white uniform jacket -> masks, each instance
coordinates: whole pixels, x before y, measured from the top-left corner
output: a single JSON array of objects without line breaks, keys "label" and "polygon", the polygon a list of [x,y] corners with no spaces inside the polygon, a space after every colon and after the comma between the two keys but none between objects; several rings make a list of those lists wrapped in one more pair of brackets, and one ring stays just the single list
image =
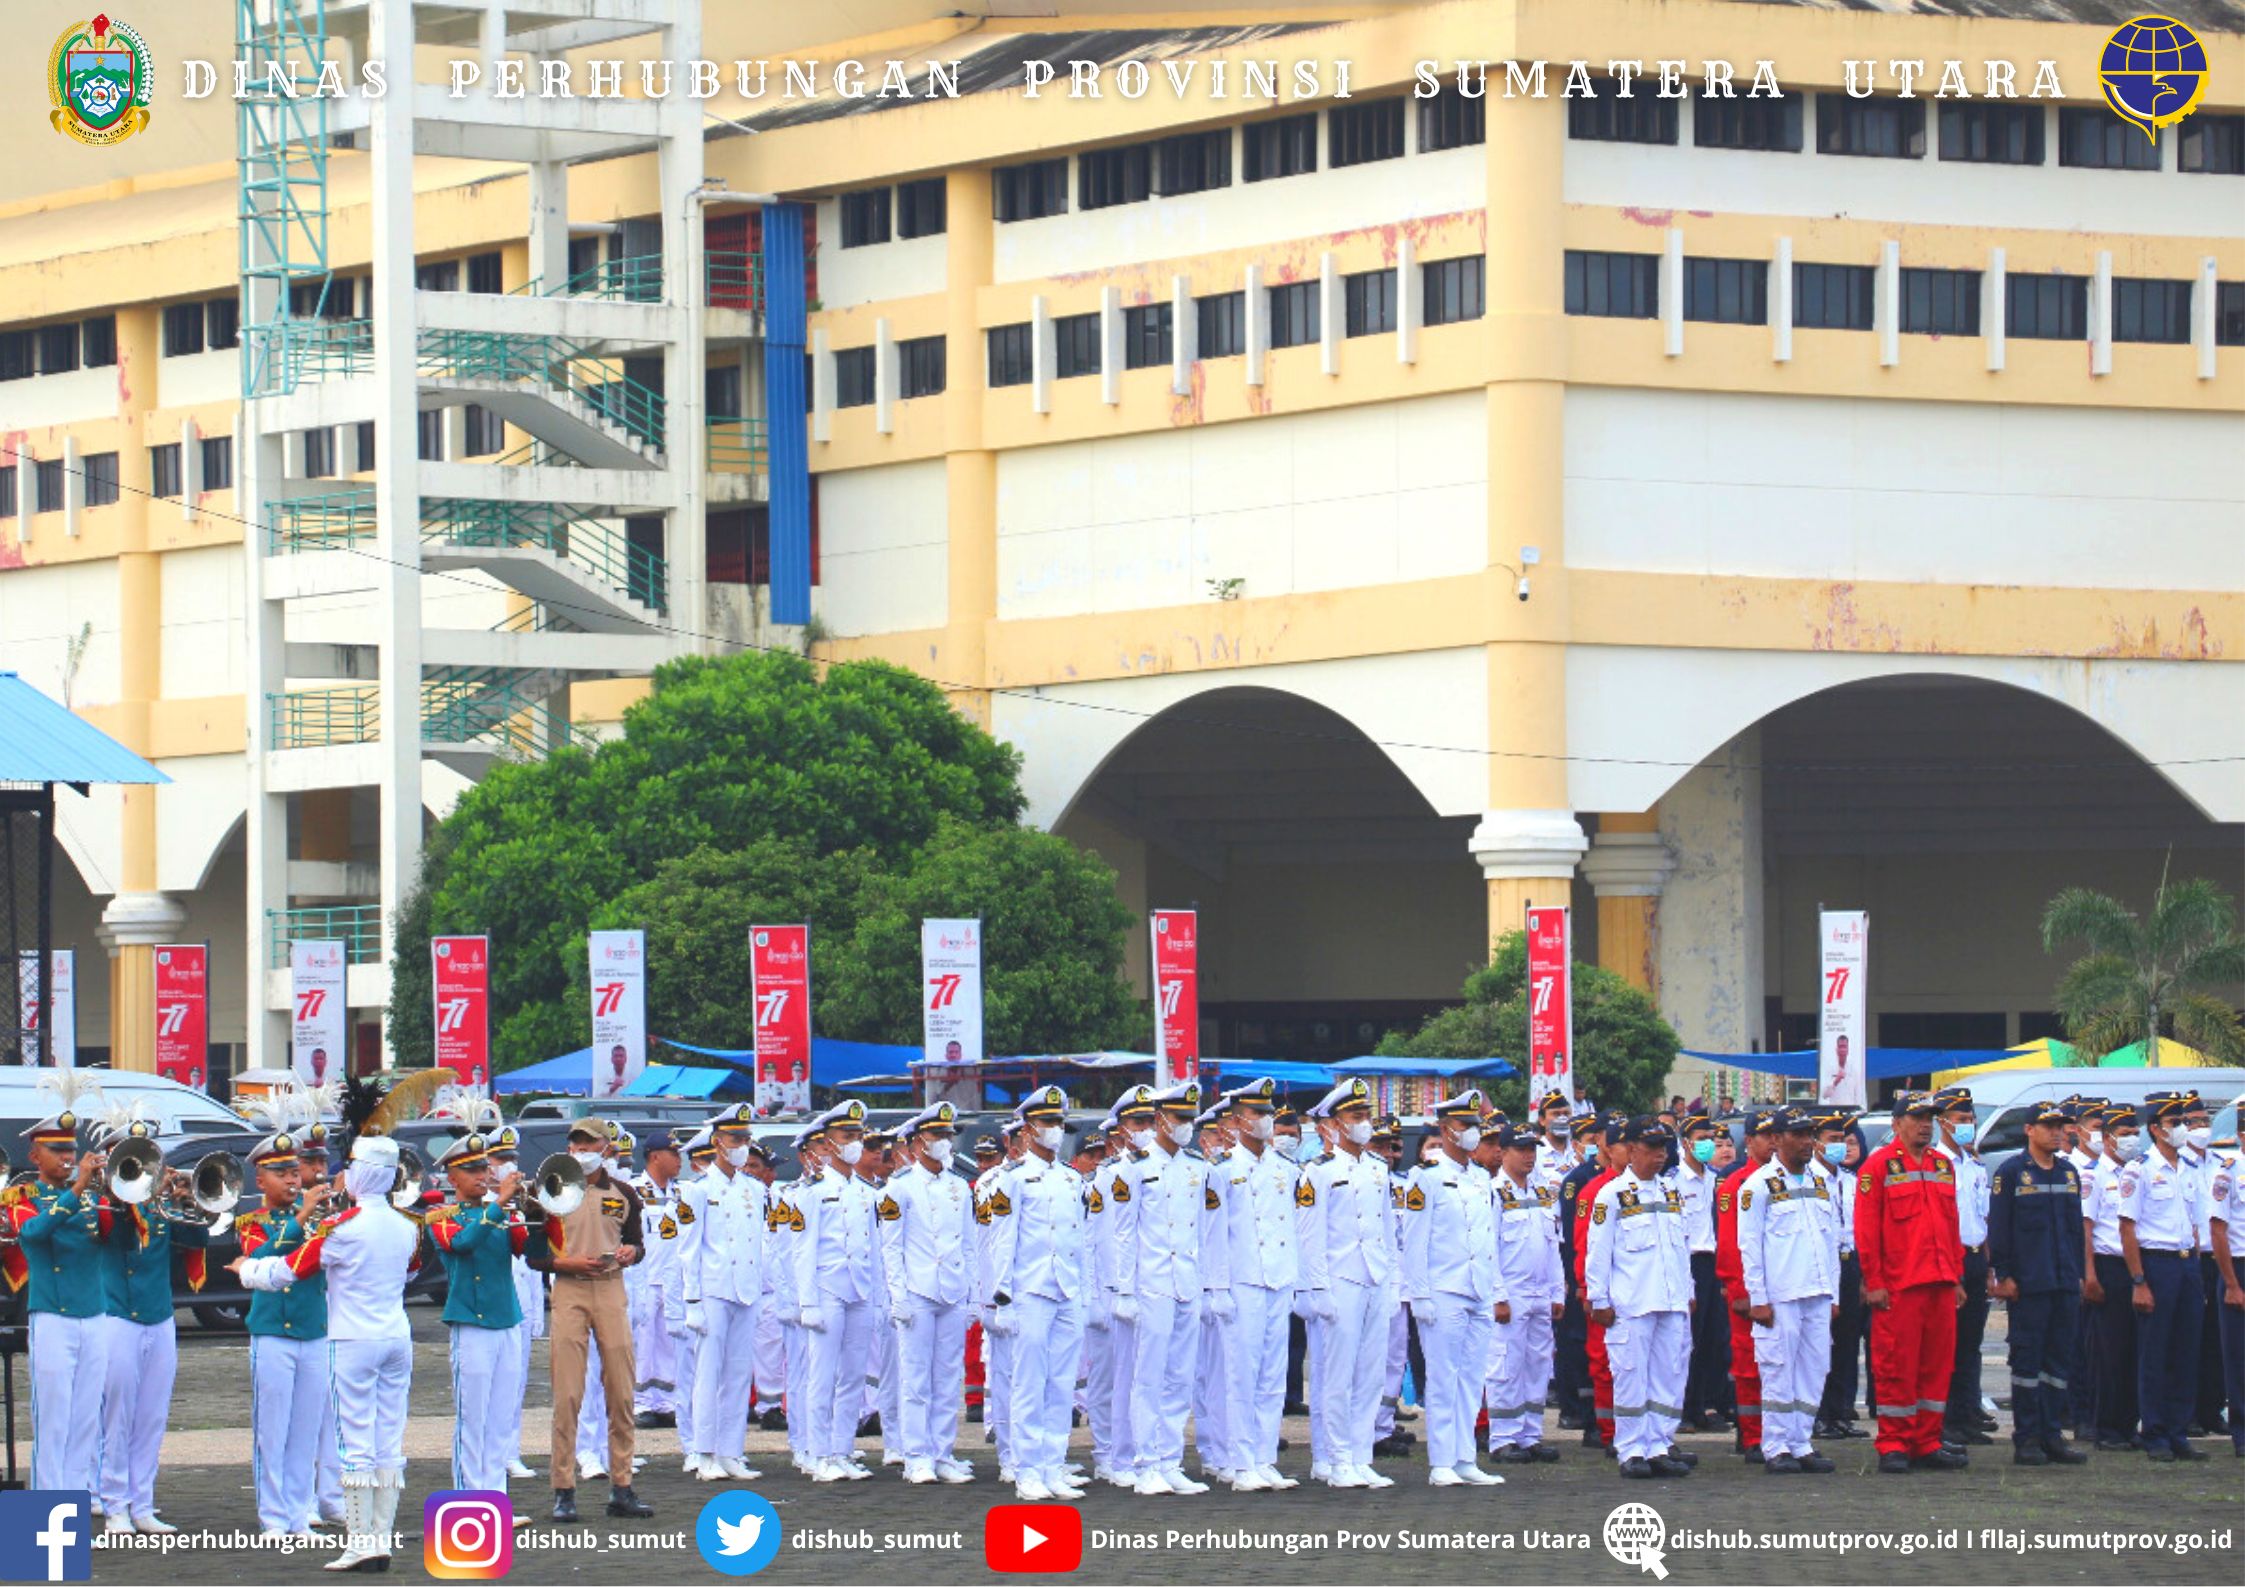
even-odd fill
[{"label": "white uniform jacket", "polygon": [[1110,1166],[1102,1175],[1110,1212],[1114,1216],[1115,1293],[1196,1302],[1204,1291],[1229,1290],[1222,1191],[1206,1160],[1190,1150],[1167,1152],[1157,1149]]},{"label": "white uniform jacket", "polygon": [[976,1230],[970,1187],[963,1178],[947,1171],[931,1172],[916,1163],[893,1176],[884,1187],[876,1207],[887,1295],[890,1306],[901,1311],[910,1295],[945,1305],[965,1304],[971,1293],[971,1266]]},{"label": "white uniform jacket", "polygon": [[684,1298],[689,1304],[711,1298],[747,1305],[760,1303],[765,1289],[764,1270],[772,1232],[770,1226],[771,1204],[762,1183],[743,1171],[729,1176],[715,1167],[686,1187],[680,1198],[680,1276]]},{"label": "white uniform jacket", "polygon": [[1495,1200],[1491,1178],[1474,1163],[1455,1163],[1446,1156],[1415,1169],[1405,1183],[1401,1287],[1403,1299],[1420,1306],[1439,1296],[1456,1296],[1484,1309],[1510,1298],[1503,1288],[1498,1259]]},{"label": "white uniform jacket", "polygon": [[1775,1157],[1751,1174],[1740,1187],[1737,1236],[1749,1304],[1756,1306],[1821,1297],[1836,1297],[1839,1292],[1839,1206],[1829,1177],[1812,1161],[1798,1174],[1789,1173]]},{"label": "white uniform jacket", "polygon": [[1370,1288],[1398,1289],[1391,1174],[1384,1161],[1370,1153],[1337,1152],[1314,1162],[1304,1173],[1297,1193],[1302,1289],[1323,1290],[1342,1280]]},{"label": "white uniform jacket", "polygon": [[1232,1285],[1247,1285],[1291,1294],[1300,1280],[1296,1196],[1301,1171],[1267,1144],[1260,1155],[1245,1146],[1234,1146],[1218,1164]]},{"label": "white uniform jacket", "polygon": [[1600,1190],[1589,1213],[1585,1286],[1587,1306],[1593,1310],[1611,1306],[1620,1317],[1636,1317],[1664,1311],[1689,1312],[1694,1293],[1681,1200],[1671,1187],[1638,1178],[1632,1170],[1615,1177]]},{"label": "white uniform jacket", "polygon": [[878,1299],[872,1193],[862,1180],[829,1167],[813,1180],[798,1183],[793,1204],[803,1223],[794,1252],[796,1301],[799,1308],[819,1306],[828,1298],[848,1302]]},{"label": "white uniform jacket", "polygon": [[1501,1170],[1491,1178],[1496,1223],[1499,1294],[1510,1301],[1516,1312],[1539,1303],[1547,1306],[1564,1301],[1554,1187],[1533,1177],[1523,1185]]},{"label": "white uniform jacket", "polygon": [[1048,1162],[1032,1153],[1013,1164],[990,1197],[993,1298],[1002,1295],[1011,1301],[1030,1294],[1057,1301],[1082,1297],[1086,1215],[1082,1177],[1064,1163]]}]

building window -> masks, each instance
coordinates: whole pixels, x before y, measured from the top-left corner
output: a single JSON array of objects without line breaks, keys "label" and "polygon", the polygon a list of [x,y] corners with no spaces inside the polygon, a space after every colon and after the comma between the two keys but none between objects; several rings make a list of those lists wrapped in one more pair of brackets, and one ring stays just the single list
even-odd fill
[{"label": "building window", "polygon": [[1152,193],[1152,151],[1146,144],[1086,152],[1078,160],[1078,210],[1094,210],[1147,199]]},{"label": "building window", "polygon": [[1877,98],[1855,99],[1842,94],[1824,93],[1817,94],[1817,153],[1884,158],[1921,158],[1925,152],[1925,101],[1918,99]]},{"label": "building window", "polygon": [[1167,302],[1129,308],[1124,311],[1123,348],[1125,369],[1168,366],[1174,361],[1173,306]]},{"label": "building window", "polygon": [[1635,81],[1632,93],[1624,98],[1617,80],[1608,78],[1593,80],[1595,97],[1580,97],[1568,100],[1570,139],[1672,145],[1678,142],[1679,117],[1676,99],[1659,99],[1644,79]]},{"label": "building window", "polygon": [[444,413],[441,409],[417,413],[417,455],[420,461],[444,461]]},{"label": "building window", "polygon": [[233,446],[231,437],[212,437],[201,440],[201,489],[206,492],[231,489],[234,483],[233,470]]},{"label": "building window", "polygon": [[1318,169],[1317,120],[1314,112],[1247,124],[1243,129],[1243,177],[1248,183],[1314,172]]},{"label": "building window", "polygon": [[2190,309],[2192,282],[2185,280],[2118,278],[2113,279],[2112,337],[2115,342],[2186,344],[2191,341]]},{"label": "building window", "polygon": [[151,476],[151,494],[158,498],[175,499],[182,495],[183,485],[181,464],[183,451],[178,443],[154,446],[149,449]]},{"label": "building window", "polygon": [[0,518],[12,518],[20,515],[18,488],[18,469],[11,463],[0,468]]},{"label": "building window", "polygon": [[1486,143],[1485,97],[1466,97],[1452,86],[1429,98],[1418,101],[1418,150],[1422,153]]},{"label": "building window", "polygon": [[1981,275],[1978,271],[1906,268],[1900,272],[1900,331],[1910,334],[1976,336],[1980,334]]},{"label": "building window", "polygon": [[84,491],[84,505],[90,508],[116,504],[119,499],[119,455],[115,452],[86,455],[82,460]]},{"label": "building window", "polygon": [[1766,325],[1768,264],[1760,260],[1690,258],[1684,262],[1684,319],[1692,321],[1744,325]]},{"label": "building window", "polygon": [[2009,336],[2027,339],[2084,340],[2087,335],[2087,277],[2048,275],[2015,275],[2008,277],[2005,290],[2006,332]]},{"label": "building window", "polygon": [[211,350],[224,350],[239,346],[238,320],[239,316],[239,302],[234,296],[210,300],[205,306],[207,347]]},{"label": "building window", "polygon": [[1567,314],[1608,317],[1649,318],[1657,316],[1658,257],[1653,255],[1576,251],[1567,251],[1564,264],[1564,307]]},{"label": "building window", "polygon": [[896,234],[901,240],[943,234],[947,227],[947,192],[945,178],[935,177],[900,183],[896,189]]},{"label": "building window", "polygon": [[2245,345],[2245,282],[2223,282],[2216,285],[2216,341],[2218,345],[2235,346]]},{"label": "building window", "polygon": [[1054,318],[1053,323],[1056,353],[1055,378],[1069,378],[1099,374],[1102,366],[1100,322],[1101,314],[1094,312]]},{"label": "building window", "polygon": [[1874,326],[1875,284],[1876,272],[1873,267],[1831,264],[1797,263],[1794,268],[1794,322],[1797,327],[1812,329],[1871,330]]},{"label": "building window", "polygon": [[1015,222],[1066,213],[1068,160],[1064,157],[995,169],[992,174],[994,219],[1000,222]]},{"label": "building window", "polygon": [[464,416],[463,456],[470,458],[493,456],[504,451],[504,422],[496,413],[479,405],[468,404]]},{"label": "building window", "polygon": [[1397,273],[1394,268],[1349,275],[1343,278],[1344,296],[1345,335],[1355,337],[1395,331],[1397,323]]},{"label": "building window", "polygon": [[38,460],[35,469],[35,491],[34,512],[39,513],[62,511],[65,505],[66,479],[62,460]]},{"label": "building window", "polygon": [[332,427],[304,431],[304,473],[307,478],[333,478],[336,473],[336,431]]},{"label": "building window", "polygon": [[204,351],[204,305],[199,303],[169,305],[164,311],[162,352],[164,356],[186,356]]},{"label": "building window", "polygon": [[39,373],[44,374],[70,373],[79,367],[80,347],[80,323],[73,321],[41,328],[35,333],[38,346]]},{"label": "building window", "polygon": [[833,360],[835,385],[834,405],[837,409],[870,406],[876,400],[876,350],[870,346],[835,352]]},{"label": "building window", "polygon": [[1952,101],[1940,105],[1938,127],[1938,158],[1944,161],[2040,166],[2044,161],[2045,115],[2040,104],[2016,105],[1994,102],[1975,103]]},{"label": "building window", "polygon": [[458,260],[448,260],[419,265],[416,270],[416,290],[436,292],[457,292],[460,284],[460,265]]},{"label": "building window", "polygon": [[362,421],[355,426],[356,472],[372,472],[376,465],[376,421]]},{"label": "building window", "polygon": [[885,243],[890,240],[892,190],[885,186],[842,194],[840,202],[841,232],[840,246],[845,249]]},{"label": "building window", "polygon": [[1197,318],[1197,357],[1202,360],[1243,355],[1245,350],[1245,304],[1244,291],[1200,297],[1195,300]]},{"label": "building window", "polygon": [[987,385],[992,388],[1027,384],[1033,380],[1033,327],[1024,323],[991,328],[987,335]]},{"label": "building window", "polygon": [[568,270],[570,280],[574,281],[589,276],[600,268],[602,257],[602,237],[573,237],[568,244]]},{"label": "building window", "polygon": [[87,368],[115,366],[116,361],[115,322],[114,316],[103,316],[83,321],[83,363]]},{"label": "building window", "polygon": [[1329,110],[1329,166],[1335,168],[1400,158],[1405,154],[1405,101],[1399,97],[1337,107]]},{"label": "building window", "polygon": [[1319,322],[1320,282],[1309,280],[1269,288],[1270,345],[1274,349],[1305,345],[1320,341]]},{"label": "building window", "polygon": [[1803,147],[1803,95],[1787,93],[1778,98],[1694,96],[1695,143],[1698,147],[1771,152],[1800,152]]},{"label": "building window", "polygon": [[1459,258],[1428,262],[1423,267],[1423,324],[1433,326],[1478,319],[1485,313],[1485,256],[1477,254]]},{"label": "building window", "polygon": [[2180,128],[2179,167],[2182,171],[2212,174],[2245,174],[2245,115],[2210,115],[2200,111],[2184,122]]},{"label": "building window", "polygon": [[1155,145],[1156,192],[1165,196],[1175,196],[1229,187],[1232,174],[1232,134],[1229,128],[1218,131],[1179,135],[1163,139]]},{"label": "building window", "polygon": [[907,340],[898,344],[900,371],[900,397],[906,400],[941,394],[947,386],[947,355],[945,338],[940,335]]},{"label": "building window", "polygon": [[2115,117],[2107,108],[2059,108],[2060,166],[2079,168],[2154,171],[2161,169],[2161,133],[2147,140],[2138,128]]},{"label": "building window", "polygon": [[[503,284],[503,258],[500,252],[492,251],[472,256],[467,262],[468,291],[475,294],[502,295],[505,290]],[[338,281],[338,285],[344,288],[346,306],[348,302],[348,282]],[[350,317],[347,305],[343,317]]]},{"label": "building window", "polygon": [[0,332],[0,382],[29,378],[33,374],[32,343],[30,333],[23,331]]}]

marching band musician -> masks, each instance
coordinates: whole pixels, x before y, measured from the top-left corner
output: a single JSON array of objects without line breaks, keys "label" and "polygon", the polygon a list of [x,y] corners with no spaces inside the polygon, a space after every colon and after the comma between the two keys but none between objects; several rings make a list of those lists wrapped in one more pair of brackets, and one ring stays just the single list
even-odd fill
[{"label": "marching band musician", "polygon": [[[503,1441],[514,1423],[506,1413],[505,1394],[512,1386],[520,1312],[514,1278],[514,1257],[526,1247],[528,1231],[518,1212],[525,1179],[514,1175],[497,1200],[490,1199],[489,1136],[475,1131],[455,1138],[438,1156],[437,1165],[447,1176],[454,1198],[427,1214],[426,1229],[446,1265],[448,1287],[443,1315],[449,1329],[455,1412],[451,1485],[457,1489],[504,1490],[511,1451]],[[528,1515],[516,1514],[515,1525],[528,1525]]]},{"label": "marching band musician", "polygon": [[900,1127],[901,1148],[910,1154],[908,1164],[890,1177],[876,1210],[884,1259],[888,1316],[896,1335],[900,1426],[892,1432],[884,1418],[883,1436],[904,1458],[904,1481],[915,1484],[971,1482],[973,1470],[955,1451],[964,1380],[964,1345],[969,1312],[969,1258],[975,1231],[971,1192],[964,1178],[950,1171],[956,1132],[957,1109],[947,1100],[915,1114]]},{"label": "marching band musician", "polygon": [[324,1220],[310,1238],[287,1255],[238,1256],[230,1266],[251,1291],[281,1290],[321,1272],[326,1275],[332,1369],[330,1390],[341,1460],[347,1533],[342,1553],[324,1568],[341,1572],[386,1570],[404,1481],[404,1430],[412,1367],[412,1339],[403,1307],[404,1292],[418,1263],[421,1228],[389,1201],[399,1179],[399,1149],[393,1138],[362,1133],[352,1144],[344,1184],[355,1205]]},{"label": "marching band musician", "polygon": [[[106,1237],[101,1243],[106,1373],[98,1494],[107,1532],[167,1533],[177,1530],[156,1517],[154,1494],[159,1457],[177,1370],[172,1264],[174,1246],[183,1250],[190,1289],[201,1289],[210,1228],[205,1218],[176,1215],[169,1203],[184,1193],[188,1176],[159,1166],[160,1185],[143,1185],[145,1200],[127,1200],[114,1183],[98,1200]],[[155,1150],[156,1125],[135,1107],[112,1110],[105,1124],[102,1155],[106,1160],[128,1141],[140,1141]]]},{"label": "marching band musician", "polygon": [[678,1280],[687,1332],[696,1340],[688,1474],[702,1480],[748,1480],[760,1475],[744,1458],[756,1330],[765,1287],[771,1206],[762,1183],[746,1171],[751,1153],[752,1105],[740,1102],[721,1111],[709,1121],[711,1160],[705,1172],[682,1190],[674,1223],[679,1229]]},{"label": "marching band musician", "polygon": [[[253,1479],[261,1531],[268,1537],[312,1537],[316,1482],[321,1470],[320,1430],[329,1412],[329,1364],[325,1275],[316,1273],[284,1289],[252,1292],[247,1314],[252,1385]],[[321,1215],[327,1194],[324,1184],[300,1196],[302,1141],[294,1134],[282,1129],[262,1140],[250,1156],[261,1206],[236,1218],[235,1235],[243,1257],[290,1256],[307,1242]]]},{"label": "marching band musician", "polygon": [[[341,1184],[334,1176],[331,1155],[334,1133],[321,1114],[339,1107],[340,1082],[330,1082],[307,1093],[299,1089],[289,1094],[300,1120],[295,1132],[299,1141],[299,1191],[305,1205],[299,1214],[305,1239],[312,1233],[312,1209],[316,1207],[321,1217],[340,1200]],[[314,1485],[318,1517],[329,1525],[342,1526],[345,1518],[339,1445],[336,1435],[333,1394],[324,1378],[319,1393],[321,1408]],[[324,1279],[320,1284],[323,1327],[325,1318]]]},{"label": "marching band musician", "polygon": [[[506,1476],[522,1480],[535,1474],[521,1458],[521,1434],[534,1342],[546,1334],[545,1275],[530,1267],[522,1251],[515,1251],[510,1262],[520,1320],[510,1334],[514,1357],[508,1367],[507,1386],[498,1393],[505,1428],[497,1439],[506,1456]],[[492,1134],[489,1161],[493,1195],[504,1194],[508,1186],[520,1176],[518,1134],[512,1126],[502,1126]]]},{"label": "marching band musician", "polygon": [[100,1152],[77,1153],[78,1098],[98,1099],[98,1091],[71,1070],[40,1076],[41,1089],[55,1094],[58,1108],[26,1131],[35,1183],[10,1187],[0,1199],[13,1239],[3,1258],[11,1289],[28,1288],[27,1305],[32,1375],[30,1484],[36,1489],[96,1490],[96,1445],[105,1375],[104,1290],[100,1249],[103,1219],[90,1188],[104,1166]]}]

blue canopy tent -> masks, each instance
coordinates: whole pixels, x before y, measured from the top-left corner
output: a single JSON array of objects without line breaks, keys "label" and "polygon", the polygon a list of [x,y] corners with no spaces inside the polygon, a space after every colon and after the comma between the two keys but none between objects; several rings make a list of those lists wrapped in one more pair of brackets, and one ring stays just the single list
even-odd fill
[{"label": "blue canopy tent", "polygon": [[[814,1086],[868,1090],[906,1089],[896,1078],[922,1053],[918,1046],[865,1043],[813,1036],[811,1078]],[[721,1060],[753,1075],[754,1049],[716,1049],[659,1037],[655,1040],[680,1051]]]},{"label": "blue canopy tent", "polygon": [[494,1078],[494,1092],[501,1096],[531,1093],[554,1093],[570,1095],[590,1095],[592,1048],[588,1047],[515,1070],[500,1072]]},{"label": "blue canopy tent", "polygon": [[[1995,1061],[2013,1055],[2004,1050],[1944,1049],[1873,1047],[1868,1052],[1866,1075],[1868,1080],[1890,1080],[1915,1075],[1929,1076],[1947,1069]],[[1815,1049],[1790,1052],[1732,1054],[1684,1050],[1679,1057],[1791,1079],[1812,1081],[1817,1078],[1818,1054]]]},{"label": "blue canopy tent", "polygon": [[672,1097],[712,1100],[727,1097],[746,1097],[753,1094],[753,1076],[742,1070],[650,1064],[624,1090],[624,1095],[635,1097]]},{"label": "blue canopy tent", "polygon": [[1343,1077],[1353,1075],[1399,1077],[1477,1078],[1506,1078],[1517,1072],[1513,1065],[1498,1057],[1464,1059],[1365,1056],[1348,1059],[1330,1066],[1335,1075]]}]

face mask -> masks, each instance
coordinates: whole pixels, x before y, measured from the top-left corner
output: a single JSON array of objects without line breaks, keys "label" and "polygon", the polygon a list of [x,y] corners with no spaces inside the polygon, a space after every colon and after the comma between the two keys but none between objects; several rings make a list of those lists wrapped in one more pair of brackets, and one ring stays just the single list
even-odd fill
[{"label": "face mask", "polygon": [[1844,1162],[1847,1148],[1846,1141],[1822,1143],[1823,1155],[1826,1161],[1836,1165]]},{"label": "face mask", "polygon": [[1167,1125],[1168,1136],[1171,1142],[1181,1148],[1190,1145],[1194,1140],[1195,1128],[1190,1122],[1172,1122]]},{"label": "face mask", "polygon": [[2115,1137],[2110,1143],[2118,1160],[2125,1162],[2134,1160],[2142,1151],[2142,1141],[2139,1135]]},{"label": "face mask", "polygon": [[1129,1141],[1133,1148],[1141,1152],[1150,1150],[1154,1144],[1154,1132],[1149,1128],[1136,1128],[1128,1132]]},{"label": "face mask", "polygon": [[2211,1145],[2211,1126],[2199,1126],[2186,1129],[2186,1143],[2194,1150],[2203,1152]]},{"label": "face mask", "polygon": [[863,1156],[863,1145],[861,1141],[848,1141],[839,1144],[835,1152],[842,1164],[854,1166]]},{"label": "face mask", "polygon": [[1581,1148],[1581,1154],[1584,1161],[1588,1162],[1596,1159],[1599,1153],[1598,1143],[1584,1142]]},{"label": "face mask", "polygon": [[1250,1137],[1267,1141],[1273,1139],[1275,1134],[1275,1119],[1267,1115],[1251,1116],[1247,1122],[1247,1132]]},{"label": "face mask", "polygon": [[1976,1124],[1969,1122],[1954,1125],[1953,1133],[1956,1143],[1961,1146],[1972,1144],[1976,1136]]},{"label": "face mask", "polygon": [[746,1166],[750,1155],[749,1148],[745,1145],[727,1148],[724,1155],[727,1164],[736,1170]]},{"label": "face mask", "polygon": [[1351,1144],[1361,1147],[1368,1144],[1372,1138],[1374,1128],[1369,1120],[1349,1123],[1344,1126],[1344,1134]]},{"label": "face mask", "polygon": [[1274,1138],[1274,1149],[1283,1157],[1289,1160],[1296,1160],[1300,1150],[1301,1142],[1299,1136],[1290,1135]]},{"label": "face mask", "polygon": [[1063,1129],[1059,1126],[1049,1125],[1039,1127],[1036,1132],[1035,1143],[1041,1148],[1048,1151],[1057,1151],[1063,1140]]},{"label": "face mask", "polygon": [[2184,1144],[2188,1133],[2186,1127],[2179,1122],[2166,1127],[2165,1138],[2169,1145],[2179,1148]]},{"label": "face mask", "polygon": [[1712,1162],[1716,1149],[1716,1143],[1711,1139],[1702,1139],[1691,1142],[1691,1153],[1695,1161],[1704,1164]]},{"label": "face mask", "polygon": [[585,1173],[589,1175],[598,1170],[604,1161],[600,1152],[571,1152],[571,1156]]},{"label": "face mask", "polygon": [[2091,1131],[2086,1138],[2086,1150],[2092,1154],[2101,1153],[2103,1145],[2103,1136],[2101,1131]]},{"label": "face mask", "polygon": [[936,1139],[925,1143],[928,1156],[941,1168],[948,1168],[952,1161],[955,1143],[949,1139]]},{"label": "face mask", "polygon": [[1483,1132],[1477,1127],[1470,1127],[1460,1132],[1457,1138],[1457,1145],[1462,1152],[1470,1153],[1477,1149],[1481,1141]]}]

